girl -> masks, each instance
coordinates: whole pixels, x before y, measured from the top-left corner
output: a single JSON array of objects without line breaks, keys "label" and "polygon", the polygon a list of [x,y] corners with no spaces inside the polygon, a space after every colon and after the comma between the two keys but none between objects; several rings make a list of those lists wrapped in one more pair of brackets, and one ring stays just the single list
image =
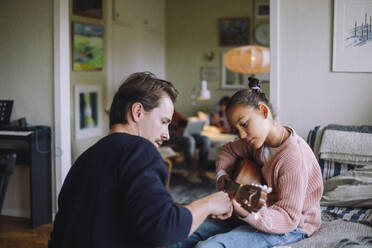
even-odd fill
[{"label": "girl", "polygon": [[265,96],[260,90],[259,81],[254,81],[250,83],[250,90],[241,90],[234,94],[227,105],[227,115],[231,126],[237,130],[240,139],[227,144],[220,150],[216,163],[217,175],[216,179],[218,187],[221,191],[230,178],[237,160],[244,158],[248,158],[256,162],[260,167],[263,178],[266,184],[274,190],[268,195],[267,204],[255,214],[248,213],[233,199],[234,210],[238,217],[224,221],[216,220],[209,220],[205,222],[187,239],[171,247],[191,247],[204,248],[231,247],[235,248],[246,247],[269,247],[285,245],[296,242],[311,235],[320,227],[321,221],[320,199],[323,191],[323,184],[319,165],[311,149],[307,144],[292,128],[281,125],[275,121],[272,107]]},{"label": "girl", "polygon": [[225,96],[221,98],[218,103],[218,109],[212,116],[211,121],[211,125],[215,126],[223,133],[231,133],[231,129],[227,119],[226,112],[226,108],[227,104],[229,101],[230,97],[226,96]]}]

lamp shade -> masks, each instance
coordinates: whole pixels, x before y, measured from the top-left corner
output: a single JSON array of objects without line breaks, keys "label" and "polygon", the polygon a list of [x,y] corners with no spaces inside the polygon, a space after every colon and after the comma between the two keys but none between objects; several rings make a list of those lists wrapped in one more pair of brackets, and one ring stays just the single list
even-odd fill
[{"label": "lamp shade", "polygon": [[224,58],[224,62],[226,67],[230,70],[234,72],[250,74],[257,74],[268,73],[270,70],[270,52],[269,48],[261,46],[255,46],[245,46],[232,49],[227,52]]}]

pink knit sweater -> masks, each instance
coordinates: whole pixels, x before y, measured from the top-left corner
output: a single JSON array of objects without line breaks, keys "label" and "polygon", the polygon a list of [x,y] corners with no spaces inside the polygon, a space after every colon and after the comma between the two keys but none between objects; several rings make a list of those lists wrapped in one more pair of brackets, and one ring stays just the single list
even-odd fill
[{"label": "pink knit sweater", "polygon": [[320,227],[321,221],[320,199],[323,192],[323,184],[319,165],[311,149],[304,140],[295,133],[293,129],[287,127],[291,134],[280,147],[267,164],[263,165],[262,158],[262,154],[263,148],[255,151],[250,148],[243,140],[238,140],[227,144],[222,147],[218,155],[216,166],[217,172],[224,169],[229,175],[233,171],[236,160],[243,157],[252,159],[258,164],[262,166],[261,171],[264,179],[267,185],[273,188],[273,192],[268,195],[267,205],[259,210],[260,216],[256,221],[252,214],[242,219],[257,229],[269,233],[286,233],[298,228],[304,231],[309,236]]}]

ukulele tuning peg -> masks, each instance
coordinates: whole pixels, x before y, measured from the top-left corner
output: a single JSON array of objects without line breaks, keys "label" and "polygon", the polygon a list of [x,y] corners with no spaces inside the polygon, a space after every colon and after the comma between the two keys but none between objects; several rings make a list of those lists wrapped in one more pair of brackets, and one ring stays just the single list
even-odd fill
[{"label": "ukulele tuning peg", "polygon": [[272,188],[266,185],[262,185],[254,184],[253,185],[260,188],[266,192],[268,194],[272,192]]},{"label": "ukulele tuning peg", "polygon": [[272,192],[272,188],[265,185],[265,187],[268,189],[266,190],[268,194]]}]

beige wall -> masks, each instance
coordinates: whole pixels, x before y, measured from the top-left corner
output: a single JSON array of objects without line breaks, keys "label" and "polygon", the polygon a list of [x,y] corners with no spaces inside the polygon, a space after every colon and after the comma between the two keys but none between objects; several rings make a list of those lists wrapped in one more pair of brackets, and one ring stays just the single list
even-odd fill
[{"label": "beige wall", "polygon": [[[23,0],[14,1],[10,0],[1,1],[0,15],[0,99],[12,99],[15,101],[12,115],[12,120],[17,119],[22,117],[26,117],[28,123],[32,125],[47,125],[53,127],[53,28],[53,10],[52,1],[46,0],[37,0],[33,1]],[[16,166],[16,171],[11,177],[3,208],[3,214],[9,215],[22,216],[26,217],[30,215],[29,172],[28,166]]]},{"label": "beige wall", "polygon": [[[182,113],[187,116],[194,115],[198,109],[208,112],[212,111],[216,103],[222,96],[226,95],[230,96],[237,90],[225,90],[221,89],[221,52],[232,48],[219,46],[218,31],[218,19],[227,17],[252,17],[253,3],[253,1],[243,0],[189,0],[185,1],[179,0],[168,0],[166,6],[166,78],[174,83],[181,94],[175,107]],[[193,86],[200,85],[200,70],[202,66],[209,66],[218,68],[218,81],[208,81],[208,87],[211,91],[212,99],[205,101],[197,101],[195,108],[191,104],[191,98],[190,96]],[[212,50],[216,56],[212,61],[208,61],[204,59],[204,54]],[[268,92],[268,84],[263,85],[265,92]],[[254,20],[251,18],[251,24]]]},{"label": "beige wall", "polygon": [[299,134],[305,137],[310,129],[315,125],[332,123],[345,124],[372,124],[372,100],[371,96],[372,88],[372,73],[353,73],[331,72],[332,64],[333,0],[308,0],[304,1],[292,0],[280,0],[279,5],[280,20],[279,35],[279,70],[280,74],[279,97],[279,114],[281,122],[290,125],[296,129]]},{"label": "beige wall", "polygon": [[110,87],[109,92],[113,95],[124,79],[134,72],[145,71],[151,71],[161,78],[165,78],[165,0],[117,0],[117,6],[113,6],[114,11],[108,11],[108,16],[113,12],[120,17],[112,21],[111,17],[108,26],[112,30],[108,41],[111,46],[110,52],[109,50],[111,66],[108,73],[108,78]]}]

